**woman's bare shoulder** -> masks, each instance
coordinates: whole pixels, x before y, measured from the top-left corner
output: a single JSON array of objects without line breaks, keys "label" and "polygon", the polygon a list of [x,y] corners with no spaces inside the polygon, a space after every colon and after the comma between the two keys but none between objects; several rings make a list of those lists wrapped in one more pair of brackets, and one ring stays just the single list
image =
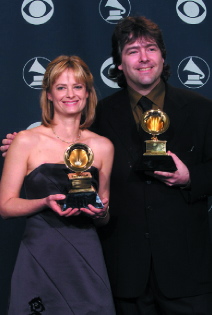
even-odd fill
[{"label": "woman's bare shoulder", "polygon": [[112,143],[108,138],[101,136],[96,133],[89,130],[86,130],[88,137],[92,139],[91,140],[97,141],[99,142],[103,141],[105,144],[109,143],[107,144],[112,144]]},{"label": "woman's bare shoulder", "polygon": [[96,133],[92,132],[88,130],[87,131],[87,137],[91,143],[98,145],[104,146],[108,146],[112,148],[113,146],[112,142],[107,138],[103,136],[101,136]]},{"label": "woman's bare shoulder", "polygon": [[42,133],[45,130],[43,126],[39,126],[39,127],[32,128],[27,130],[23,130],[17,133],[17,134],[12,144],[17,145],[17,144],[22,145],[34,145],[39,139]]}]

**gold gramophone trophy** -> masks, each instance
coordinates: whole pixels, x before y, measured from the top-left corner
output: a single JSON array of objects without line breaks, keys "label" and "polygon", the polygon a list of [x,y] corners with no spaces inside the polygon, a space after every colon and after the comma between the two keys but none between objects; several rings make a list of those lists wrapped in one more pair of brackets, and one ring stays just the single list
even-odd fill
[{"label": "gold gramophone trophy", "polygon": [[168,115],[164,112],[158,109],[156,110],[152,109],[147,111],[143,114],[141,122],[141,126],[145,132],[149,133],[152,137],[151,140],[145,140],[146,146],[146,151],[139,162],[138,168],[142,170],[161,171],[167,171],[171,172],[176,170],[176,166],[171,156],[168,155],[166,151],[166,140],[158,140],[157,136],[165,132],[169,127],[170,123]]},{"label": "gold gramophone trophy", "polygon": [[93,162],[94,158],[93,152],[89,146],[85,144],[81,143],[76,143],[69,146],[66,150],[64,154],[64,160],[66,167],[75,173],[68,173],[69,183],[68,188],[68,192],[62,209],[64,211],[68,208],[88,208],[88,204],[92,204],[95,208],[103,208],[103,205],[95,189],[92,185],[92,176],[90,172],[86,172],[91,166]]}]

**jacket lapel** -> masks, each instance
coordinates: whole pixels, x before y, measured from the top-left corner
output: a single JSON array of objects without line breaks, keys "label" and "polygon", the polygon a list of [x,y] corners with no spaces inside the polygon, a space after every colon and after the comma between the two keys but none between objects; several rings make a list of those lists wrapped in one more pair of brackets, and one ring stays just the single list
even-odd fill
[{"label": "jacket lapel", "polygon": [[[166,85],[166,95],[164,103],[164,111],[168,116],[170,120],[170,125],[167,131],[158,138],[162,139],[163,138],[169,142],[173,148],[175,142],[177,141],[179,137],[182,133],[185,128],[186,124],[189,124],[189,118],[190,108],[187,104],[187,100],[180,95],[179,90],[167,84]],[[175,91],[177,90],[178,92]]]},{"label": "jacket lapel", "polygon": [[[135,161],[139,155],[142,149],[141,141],[139,135],[133,115],[131,108],[128,94],[127,89],[125,89],[119,92],[119,97],[117,97],[118,102],[114,102],[111,107],[110,116],[108,120],[111,127],[118,137],[123,147],[127,150],[130,155],[132,160]],[[119,117],[119,119],[116,118]]]}]

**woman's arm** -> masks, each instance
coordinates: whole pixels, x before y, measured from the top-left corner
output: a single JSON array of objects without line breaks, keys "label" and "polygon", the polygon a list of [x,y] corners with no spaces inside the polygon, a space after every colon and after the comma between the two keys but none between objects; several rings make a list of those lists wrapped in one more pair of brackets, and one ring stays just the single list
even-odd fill
[{"label": "woman's arm", "polygon": [[90,205],[88,209],[80,209],[84,212],[93,217],[95,225],[102,225],[107,223],[109,219],[109,201],[110,181],[110,177],[112,168],[114,153],[114,148],[112,142],[106,138],[98,136],[98,140],[97,140],[92,148],[94,151],[95,161],[99,160],[98,161],[99,179],[99,187],[98,194],[103,203],[104,207],[103,209],[98,209]]},{"label": "woman's arm", "polygon": [[108,199],[108,201],[106,204],[108,207],[109,203],[110,182],[110,179],[113,162],[114,154],[114,147],[110,140],[106,138],[101,137],[101,144],[99,147],[99,154],[101,157],[101,166],[99,170],[99,188],[98,193],[101,199]]},{"label": "woman's arm", "polygon": [[[7,153],[4,165],[3,170],[0,188],[0,215],[4,218],[21,216],[25,216],[40,211],[46,207],[50,207],[56,212],[61,213],[61,207],[57,204],[57,200],[64,199],[65,196],[60,194],[56,195],[52,195],[45,198],[32,200],[26,200],[19,197],[21,188],[23,184],[24,178],[27,174],[28,166],[28,160],[32,146],[36,145],[36,139],[35,135],[32,135],[31,131],[22,131],[16,136]],[[68,210],[63,212],[63,215],[67,215]]]}]

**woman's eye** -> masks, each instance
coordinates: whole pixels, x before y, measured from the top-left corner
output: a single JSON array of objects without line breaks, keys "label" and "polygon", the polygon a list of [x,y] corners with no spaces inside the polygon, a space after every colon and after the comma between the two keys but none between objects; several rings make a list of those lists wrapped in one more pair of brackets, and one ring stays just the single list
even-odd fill
[{"label": "woman's eye", "polygon": [[82,85],[78,85],[74,87],[77,89],[82,89],[84,87]]}]

